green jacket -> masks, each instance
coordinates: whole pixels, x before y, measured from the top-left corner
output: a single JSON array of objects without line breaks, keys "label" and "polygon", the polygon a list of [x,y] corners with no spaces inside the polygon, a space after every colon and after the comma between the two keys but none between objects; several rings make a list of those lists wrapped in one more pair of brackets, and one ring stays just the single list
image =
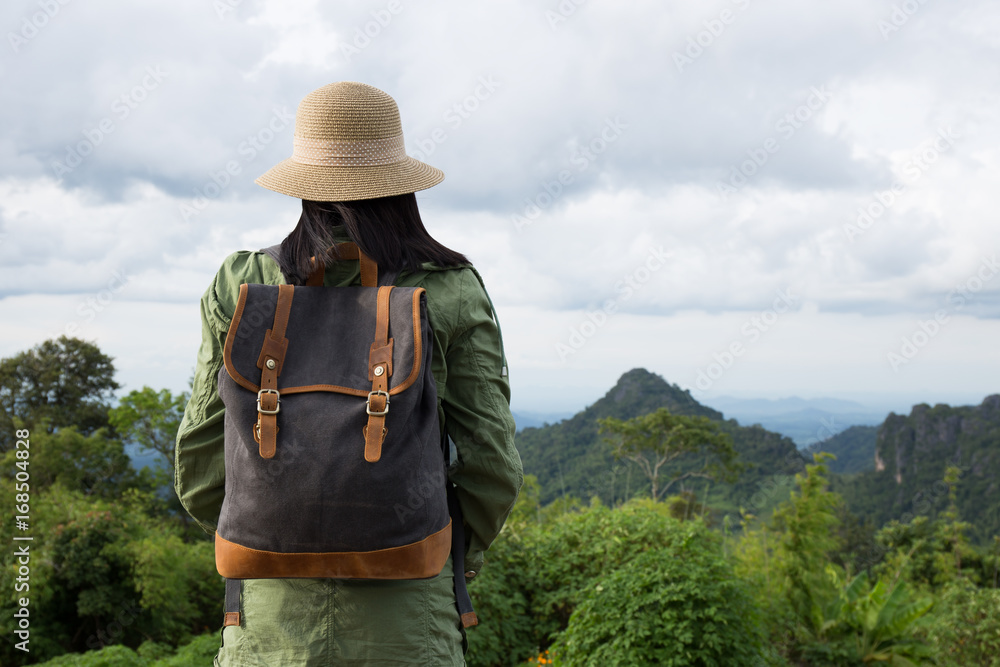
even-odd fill
[{"label": "green jacket", "polygon": [[[483,554],[498,534],[511,509],[523,479],[520,459],[514,445],[514,423],[509,408],[509,384],[504,372],[505,360],[492,306],[478,275],[472,267],[443,270],[426,263],[419,272],[402,272],[394,284],[426,288],[427,307],[434,338],[432,373],[436,383],[440,416],[458,451],[459,464],[450,477],[456,486],[467,529],[466,569],[477,572],[482,568]],[[224,494],[224,407],[217,392],[217,375],[223,363],[223,347],[241,283],[281,284],[285,282],[276,263],[261,252],[238,251],[226,259],[201,300],[202,342],[198,354],[192,391],[177,437],[175,456],[175,489],[183,506],[207,533],[215,532]],[[327,286],[361,284],[357,261],[342,261],[329,264],[324,281]],[[350,588],[363,602],[367,594],[364,583],[356,582]],[[244,587],[244,602],[249,595]]]}]

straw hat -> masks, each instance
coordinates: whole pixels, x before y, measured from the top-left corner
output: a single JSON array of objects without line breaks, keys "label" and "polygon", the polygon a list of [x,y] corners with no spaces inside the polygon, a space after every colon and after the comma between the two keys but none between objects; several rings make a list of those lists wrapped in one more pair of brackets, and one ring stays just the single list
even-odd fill
[{"label": "straw hat", "polygon": [[308,94],[301,102],[297,110],[292,157],[281,162],[254,181],[264,187],[289,196],[316,201],[347,201],[411,193],[434,186],[445,178],[441,171],[406,155],[398,106],[392,97],[377,88],[358,82],[339,82],[324,86]]}]

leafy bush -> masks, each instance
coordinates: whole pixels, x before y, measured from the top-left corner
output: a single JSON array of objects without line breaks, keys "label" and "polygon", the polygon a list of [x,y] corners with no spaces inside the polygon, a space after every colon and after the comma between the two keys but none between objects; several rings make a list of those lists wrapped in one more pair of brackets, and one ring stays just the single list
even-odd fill
[{"label": "leafy bush", "polygon": [[531,576],[524,549],[524,538],[516,529],[516,525],[508,525],[489,551],[483,573],[471,582],[470,591],[477,613],[482,620],[482,624],[467,631],[469,649],[466,658],[468,664],[484,667],[514,666],[520,664],[530,656],[537,654],[539,642],[531,612],[528,589]]},{"label": "leafy bush", "polygon": [[744,534],[735,547],[736,571],[755,587],[757,603],[766,614],[770,638],[786,656],[813,665],[853,665],[872,662],[890,662],[894,664],[924,664],[931,656],[931,647],[919,639],[917,621],[929,611],[933,602],[915,594],[900,576],[907,571],[908,554],[893,553],[887,562],[897,563],[894,571],[878,570],[884,574],[872,585],[866,571],[850,580],[846,571],[831,558],[840,544],[838,538],[840,497],[828,490],[826,459],[832,455],[819,453],[804,475],[796,475],[798,490],[775,511],[771,527],[763,526],[751,531],[744,521]]},{"label": "leafy bush", "polygon": [[[122,493],[115,504],[56,484],[33,494],[30,592],[32,628],[30,657],[14,649],[12,642],[0,646],[0,664],[23,665],[28,659],[44,661],[66,653],[100,649],[112,644],[135,648],[148,638],[175,646],[208,629],[219,627],[225,584],[215,570],[212,544],[203,538],[192,545],[181,540],[182,526],[159,513],[161,500],[132,490]],[[0,598],[0,632],[13,637],[14,622],[13,609],[16,604],[14,549],[0,553],[0,585],[7,593]],[[9,521],[0,527],[0,537],[10,541],[12,528]],[[0,492],[10,487],[10,480],[0,480]]]},{"label": "leafy bush", "polygon": [[141,596],[141,605],[150,622],[146,630],[147,636],[174,644],[186,641],[192,633],[217,628],[222,617],[222,602],[224,598],[224,583],[216,569],[213,543],[205,540],[190,544],[184,543],[177,534],[151,529],[143,537],[128,544],[127,551],[131,559],[134,591]]},{"label": "leafy bush", "polygon": [[[596,503],[560,514],[540,513],[520,503],[507,526],[488,554],[485,569],[471,587],[483,625],[469,630],[470,648],[467,664],[483,666],[516,665],[543,652],[570,623],[580,603],[599,604],[592,600],[595,583],[619,571],[623,578],[635,568],[648,568],[637,559],[679,559],[679,573],[669,569],[670,576],[681,576],[680,581],[700,581],[699,577],[717,577],[705,586],[715,592],[732,589],[740,620],[731,630],[743,645],[754,647],[759,641],[747,594],[725,565],[719,538],[699,521],[682,522],[670,517],[668,505],[639,499],[614,510]],[[690,603],[697,606],[697,597],[692,597]],[[659,621],[643,620],[655,626]]]},{"label": "leafy bush", "polygon": [[959,578],[958,562],[963,565],[963,576],[979,577],[978,573],[968,572],[968,566],[982,566],[983,557],[965,542],[955,543],[950,535],[954,530],[948,521],[941,519],[931,520],[923,516],[917,516],[908,523],[891,521],[880,529],[875,537],[879,550],[885,554],[885,560],[874,567],[873,572],[878,575],[885,575],[903,567],[906,578],[912,582],[934,587],[940,587]]},{"label": "leafy bush", "polygon": [[150,667],[150,662],[146,659],[141,657],[132,649],[119,645],[104,647],[100,650],[79,654],[73,653],[58,657],[42,664],[43,667]]},{"label": "leafy bush", "polygon": [[946,587],[942,592],[933,624],[929,627],[928,636],[939,648],[940,664],[947,667],[964,667],[970,665],[986,667],[1000,667],[1000,589],[980,589],[965,581]]},{"label": "leafy bush", "polygon": [[221,645],[220,632],[216,631],[196,637],[186,645],[179,648],[175,654],[152,663],[149,667],[183,667],[206,666],[211,665]]},{"label": "leafy bush", "polygon": [[110,646],[94,651],[64,655],[41,664],[40,667],[191,667],[211,665],[218,651],[220,644],[220,637],[218,633],[211,633],[194,638],[190,643],[178,648],[175,654],[171,648],[148,640],[140,646],[137,652],[127,647],[119,645]]},{"label": "leafy bush", "polygon": [[[780,549],[781,533],[770,529],[763,523],[754,528],[750,527],[755,517],[744,512],[741,521],[742,533],[736,541],[727,538],[725,543],[726,551],[730,556],[736,576],[748,585],[754,604],[764,620],[768,638],[768,648],[781,655],[788,655],[793,652],[795,644],[794,631],[796,624],[795,615],[785,591],[786,587],[787,554]],[[782,664],[780,660],[773,664]]]},{"label": "leafy bush", "polygon": [[550,635],[565,628],[573,611],[596,581],[606,575],[629,564],[640,554],[648,550],[677,547],[690,539],[690,531],[697,531],[701,538],[719,548],[718,538],[697,521],[683,523],[669,516],[669,506],[649,500],[635,500],[614,510],[596,503],[585,510],[561,515],[540,529],[528,555],[537,580],[533,598],[533,608],[540,617],[543,633]]},{"label": "leafy bush", "polygon": [[828,571],[840,589],[838,599],[829,604],[817,620],[820,631],[813,635],[813,641],[804,641],[803,654],[809,664],[845,666],[883,662],[891,664],[912,665],[932,664],[933,650],[916,636],[916,622],[928,612],[933,605],[932,601],[912,593],[905,582],[892,583],[880,580],[871,585],[867,573],[863,572],[845,585],[839,578],[834,567],[829,565]]},{"label": "leafy bush", "polygon": [[628,566],[613,571],[589,589],[585,601],[577,607],[554,649],[560,665],[604,665],[615,664],[676,666],[703,665],[752,665],[760,660],[760,641],[749,596],[715,548],[715,543],[698,524],[686,524],[684,539],[638,554]]}]

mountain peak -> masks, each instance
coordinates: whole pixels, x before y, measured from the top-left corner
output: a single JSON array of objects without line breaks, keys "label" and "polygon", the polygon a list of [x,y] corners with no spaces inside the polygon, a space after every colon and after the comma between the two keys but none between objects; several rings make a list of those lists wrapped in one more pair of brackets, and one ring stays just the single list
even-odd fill
[{"label": "mountain peak", "polygon": [[614,386],[600,399],[585,411],[600,416],[614,416],[621,419],[628,419],[651,412],[661,407],[666,407],[673,414],[693,416],[703,416],[716,420],[723,420],[722,413],[701,404],[691,396],[690,392],[666,381],[662,377],[643,368],[635,368],[622,375]]},{"label": "mountain peak", "polygon": [[[581,412],[559,423],[537,428],[526,428],[518,433],[517,444],[526,473],[535,474],[542,488],[542,502],[550,502],[559,496],[569,494],[584,498],[597,495],[610,504],[632,497],[638,489],[632,482],[631,468],[624,462],[616,461],[606,438],[600,433],[599,420],[606,417],[628,420],[666,407],[674,415],[703,416],[715,421],[724,421],[720,412],[702,405],[686,391],[643,368],[635,368],[623,374],[612,388],[601,398]],[[802,471],[803,462],[792,441],[758,426],[742,428],[734,421],[720,423],[721,428],[733,437],[734,445],[743,460],[751,465],[755,471],[746,472],[741,480],[742,490],[726,485],[727,491],[722,491],[733,504],[745,503],[746,490],[776,474],[787,475]]]}]

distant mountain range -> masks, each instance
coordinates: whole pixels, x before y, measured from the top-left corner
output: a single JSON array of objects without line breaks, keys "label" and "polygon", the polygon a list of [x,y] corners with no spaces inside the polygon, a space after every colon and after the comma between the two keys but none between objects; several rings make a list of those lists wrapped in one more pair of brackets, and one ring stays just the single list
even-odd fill
[{"label": "distant mountain range", "polygon": [[[777,432],[789,437],[801,448],[813,445],[856,425],[876,426],[884,420],[890,410],[869,407],[859,402],[832,398],[803,399],[798,397],[778,399],[744,399],[726,396],[706,400],[703,404],[722,413],[726,418],[735,419],[742,425],[759,424],[769,430]],[[518,430],[558,423],[573,416],[573,412],[545,413],[515,411],[514,415]]]},{"label": "distant mountain range", "polygon": [[[568,495],[586,501],[595,495],[608,504],[647,493],[648,481],[626,462],[614,460],[609,445],[598,432],[597,419],[610,416],[625,420],[665,407],[675,414],[703,416],[716,421],[728,433],[747,468],[734,484],[696,482],[687,488],[718,512],[736,514],[741,508],[761,517],[789,496],[795,476],[816,451],[832,452],[838,459],[829,463],[832,485],[853,513],[879,526],[893,519],[907,521],[914,515],[936,516],[947,504],[947,492],[942,482],[947,465],[957,466],[962,474],[957,489],[960,516],[973,525],[971,537],[982,543],[1000,534],[1000,395],[987,396],[979,406],[915,405],[908,415],[881,415],[856,402],[836,399],[713,399],[714,408],[701,404],[687,391],[642,368],[626,372],[604,397],[574,415],[516,412],[517,442],[526,473],[538,477],[543,504]],[[165,465],[157,456],[130,444],[127,449],[135,467]]]},{"label": "distant mountain range", "polygon": [[[716,400],[716,407],[727,407],[731,414],[755,415],[754,425],[748,426],[698,402],[686,391],[643,369],[634,369],[624,374],[605,396],[572,417],[540,427],[530,426],[520,430],[516,440],[527,473],[539,478],[543,503],[569,494],[585,501],[594,495],[611,504],[646,492],[647,483],[628,463],[614,460],[608,444],[598,432],[597,419],[610,416],[625,420],[665,407],[675,414],[704,416],[716,421],[731,436],[742,461],[749,465],[735,484],[697,482],[689,488],[717,512],[735,514],[741,508],[763,517],[778,503],[787,499],[796,472],[801,472],[814,451],[831,451],[838,459],[830,462],[832,488],[843,496],[849,510],[879,526],[892,519],[908,520],[915,515],[936,516],[948,502],[941,483],[947,465],[958,465],[963,473],[958,486],[959,515],[973,524],[972,537],[981,543],[1000,533],[1000,395],[987,397],[980,406],[914,405],[908,417],[889,412],[873,424],[858,424],[842,428],[835,420],[861,416],[873,421],[875,415],[856,403],[834,399],[763,401]],[[827,419],[829,433],[819,431],[806,451],[801,452],[791,438],[768,428],[767,423],[795,423],[797,418]]]},{"label": "distant mountain range", "polygon": [[570,412],[552,413],[545,413],[514,411],[513,414],[518,431],[530,427],[541,427],[549,424],[553,424],[572,417],[574,413]]},{"label": "distant mountain range", "polygon": [[124,451],[130,458],[132,467],[136,470],[140,470],[145,467],[152,469],[168,469],[166,461],[159,453],[144,449],[138,444],[131,442],[127,442],[124,447]]},{"label": "distant mountain range", "polygon": [[741,399],[730,397],[719,397],[706,401],[729,418],[734,418],[742,424],[759,424],[768,429],[786,435],[801,447],[807,447],[829,438],[855,425],[875,426],[881,423],[888,414],[888,410],[872,409],[858,402],[831,398],[805,399],[794,397],[774,400],[764,399]]}]

